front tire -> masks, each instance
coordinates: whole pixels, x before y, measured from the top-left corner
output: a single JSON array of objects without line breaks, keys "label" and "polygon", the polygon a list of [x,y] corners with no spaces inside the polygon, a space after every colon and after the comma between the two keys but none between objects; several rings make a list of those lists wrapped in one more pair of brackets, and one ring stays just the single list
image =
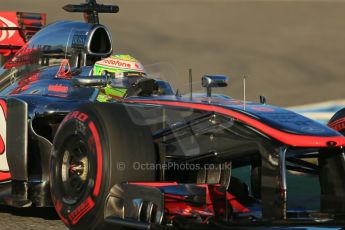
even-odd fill
[{"label": "front tire", "polygon": [[339,111],[329,120],[328,125],[330,127],[335,130],[339,132],[343,135],[345,136],[345,108],[344,108]]},{"label": "front tire", "polygon": [[51,164],[51,188],[52,198],[57,212],[63,222],[71,229],[77,230],[86,229],[106,229],[107,227],[104,221],[104,211],[108,194],[113,185],[128,181],[156,181],[156,172],[135,170],[133,166],[133,162],[150,163],[155,163],[156,159],[151,132],[147,127],[138,125],[133,122],[128,114],[128,109],[124,105],[101,103],[85,105],[67,115],[59,128],[54,140]]}]

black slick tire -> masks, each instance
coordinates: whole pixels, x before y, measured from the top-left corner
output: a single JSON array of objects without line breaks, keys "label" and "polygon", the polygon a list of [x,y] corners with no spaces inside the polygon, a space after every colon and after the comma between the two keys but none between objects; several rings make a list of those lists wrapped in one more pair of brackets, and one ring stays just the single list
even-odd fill
[{"label": "black slick tire", "polygon": [[86,229],[91,230],[108,228],[104,221],[104,211],[108,194],[113,185],[128,181],[136,181],[143,182],[156,180],[156,172],[135,170],[133,166],[134,162],[147,163],[156,163],[156,157],[150,128],[134,123],[128,113],[130,108],[117,104],[95,103],[85,105],[67,115],[61,124],[54,139],[51,164],[51,173],[50,178],[52,199],[58,214],[67,227],[74,230]]}]

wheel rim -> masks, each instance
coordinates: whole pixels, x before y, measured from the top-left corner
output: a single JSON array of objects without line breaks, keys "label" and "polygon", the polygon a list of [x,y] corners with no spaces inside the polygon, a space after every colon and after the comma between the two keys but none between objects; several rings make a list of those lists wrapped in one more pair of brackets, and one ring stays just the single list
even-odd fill
[{"label": "wheel rim", "polygon": [[77,136],[73,136],[66,144],[63,153],[60,175],[61,175],[61,181],[62,201],[67,204],[72,205],[78,203],[84,196],[87,192],[87,189],[89,182],[90,169],[89,164],[89,153],[87,143]]}]

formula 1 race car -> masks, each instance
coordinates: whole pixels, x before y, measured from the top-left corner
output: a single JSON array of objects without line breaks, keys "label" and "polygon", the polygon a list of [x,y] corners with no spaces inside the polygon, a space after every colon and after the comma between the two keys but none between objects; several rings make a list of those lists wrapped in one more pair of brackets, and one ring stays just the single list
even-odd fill
[{"label": "formula 1 race car", "polygon": [[[54,207],[62,221],[71,229],[118,229],[127,227],[137,229],[220,229],[280,226],[345,226],[345,159],[344,155],[345,137],[334,130],[293,112],[266,104],[264,100],[259,103],[241,101],[225,96],[212,94],[213,88],[227,86],[227,77],[220,75],[204,75],[200,81],[207,93],[195,95],[191,92],[185,96],[173,88],[156,67],[143,72],[144,67],[130,59],[124,61],[114,60],[110,34],[106,26],[99,24],[98,13],[116,13],[120,9],[116,6],[98,5],[95,0],[89,0],[85,4],[64,6],[68,12],[83,12],[86,22],[68,21],[56,22],[45,27],[45,15],[24,13],[0,13],[1,30],[0,39],[0,49],[6,60],[0,70],[0,203],[16,207]],[[122,72],[111,71],[114,66],[122,67]]]}]

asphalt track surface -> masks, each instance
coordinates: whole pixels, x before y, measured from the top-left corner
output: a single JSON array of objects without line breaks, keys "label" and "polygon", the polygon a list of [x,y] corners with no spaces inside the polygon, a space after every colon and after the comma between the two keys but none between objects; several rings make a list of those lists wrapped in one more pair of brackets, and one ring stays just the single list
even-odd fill
[{"label": "asphalt track surface", "polygon": [[[191,0],[122,0],[114,1],[104,0],[103,3],[117,2],[120,6],[120,13],[116,15],[102,15],[101,20],[113,32],[114,48],[115,53],[129,53],[148,64],[159,62],[169,62],[176,66],[176,77],[173,83],[180,85],[187,80],[188,68],[193,67],[194,80],[206,73],[222,73],[230,75],[230,87],[221,91],[236,98],[242,98],[242,75],[248,75],[247,86],[248,99],[256,101],[259,95],[268,96],[268,102],[280,106],[290,106],[327,100],[344,98],[345,66],[345,1],[320,1],[303,0],[287,1],[279,0],[275,1]],[[37,209],[19,210],[0,207],[0,230],[9,229],[66,229],[57,217],[52,209]],[[9,11],[47,12],[49,22],[64,18],[81,19],[81,15],[64,13],[60,7],[70,2],[75,3],[82,2],[77,0],[68,1],[64,0],[0,0],[0,10]]]},{"label": "asphalt track surface", "polygon": [[0,229],[3,230],[68,230],[64,225],[59,219],[53,208],[36,208],[18,209],[2,206],[0,206]]}]

